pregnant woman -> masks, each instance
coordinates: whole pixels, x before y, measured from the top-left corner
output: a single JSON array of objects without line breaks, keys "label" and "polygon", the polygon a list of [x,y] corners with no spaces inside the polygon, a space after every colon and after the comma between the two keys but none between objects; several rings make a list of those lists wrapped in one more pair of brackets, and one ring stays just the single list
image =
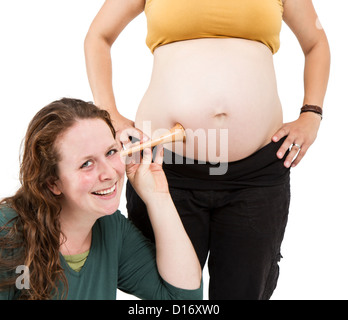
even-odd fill
[{"label": "pregnant woman", "polygon": [[[85,40],[85,52],[88,75],[95,103],[110,112],[117,131],[136,136],[143,132],[153,138],[164,128],[170,128],[176,123],[181,123],[186,130],[187,138],[185,142],[166,146],[164,168],[172,197],[197,253],[203,268],[209,252],[209,299],[269,299],[275,289],[279,271],[280,249],[287,221],[290,197],[289,168],[297,165],[315,139],[320,125],[323,103],[329,75],[330,58],[329,47],[324,31],[320,26],[312,1],[308,0],[136,0],[107,0],[93,21]],[[146,42],[154,57],[151,81],[137,111],[135,123],[120,115],[121,106],[116,106],[112,85],[111,46],[128,23],[145,10],[148,30]],[[299,108],[299,118],[291,123],[283,123],[281,103],[278,96],[273,57],[279,48],[279,35],[283,19],[298,38],[305,57],[303,104]],[[127,193],[129,218],[149,239],[153,237],[145,206],[128,182]]]}]

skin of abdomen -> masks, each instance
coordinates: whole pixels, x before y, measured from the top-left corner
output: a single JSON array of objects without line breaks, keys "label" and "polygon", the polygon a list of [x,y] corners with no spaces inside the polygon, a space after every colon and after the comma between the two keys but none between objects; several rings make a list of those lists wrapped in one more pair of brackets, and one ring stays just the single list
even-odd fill
[{"label": "skin of abdomen", "polygon": [[155,138],[161,135],[177,123],[182,124],[186,130],[186,143],[165,144],[165,148],[187,157],[212,162],[229,162],[242,159],[250,155],[270,142],[273,135],[283,122],[281,105],[278,95],[272,53],[264,44],[254,41],[234,38],[212,39],[206,38],[176,42],[159,47],[155,50],[153,68],[150,84],[140,104],[136,115],[135,126],[141,130],[150,137]]}]

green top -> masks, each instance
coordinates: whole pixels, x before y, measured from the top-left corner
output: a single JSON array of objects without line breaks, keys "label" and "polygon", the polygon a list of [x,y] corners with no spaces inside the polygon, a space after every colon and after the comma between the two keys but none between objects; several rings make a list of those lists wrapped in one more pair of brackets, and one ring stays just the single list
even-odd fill
[{"label": "green top", "polygon": [[63,255],[64,258],[70,267],[72,269],[77,272],[79,272],[82,268],[84,264],[87,259],[89,253],[89,249],[88,251],[79,254],[69,255]]},{"label": "green top", "polygon": [[[171,299],[198,300],[203,298],[202,283],[200,288],[196,290],[188,290],[177,288],[168,283],[161,278],[157,269],[154,245],[123,215],[117,210],[114,214],[98,219],[92,229],[92,242],[87,259],[79,272],[73,270],[61,254],[61,263],[68,281],[69,288],[67,299],[72,300],[114,300],[118,289],[142,299],[161,300]],[[0,212],[0,227],[17,214],[12,210],[4,208]],[[17,299],[20,290],[14,287],[7,291],[0,293],[0,299]]]}]

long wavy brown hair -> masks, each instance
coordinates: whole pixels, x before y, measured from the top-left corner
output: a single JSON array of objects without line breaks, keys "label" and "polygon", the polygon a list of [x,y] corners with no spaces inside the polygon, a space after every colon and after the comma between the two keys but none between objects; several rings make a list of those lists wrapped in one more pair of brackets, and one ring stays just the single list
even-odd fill
[{"label": "long wavy brown hair", "polygon": [[[9,290],[15,286],[16,280],[14,270],[20,265],[24,265],[29,268],[30,282],[30,288],[21,290],[16,298],[34,300],[40,299],[63,298],[67,296],[68,284],[60,260],[59,250],[61,243],[61,228],[59,220],[59,216],[61,209],[59,197],[54,195],[47,186],[48,183],[57,180],[57,165],[60,159],[58,151],[55,147],[55,140],[74,124],[78,119],[103,119],[107,124],[115,138],[116,134],[108,112],[100,109],[91,103],[76,99],[65,98],[53,102],[41,109],[34,117],[29,124],[25,138],[20,170],[20,181],[21,185],[15,195],[4,199],[0,203],[1,207],[12,208],[18,215],[8,223],[0,228],[0,290]],[[1,275],[5,272],[14,276],[9,276],[4,279]]]}]

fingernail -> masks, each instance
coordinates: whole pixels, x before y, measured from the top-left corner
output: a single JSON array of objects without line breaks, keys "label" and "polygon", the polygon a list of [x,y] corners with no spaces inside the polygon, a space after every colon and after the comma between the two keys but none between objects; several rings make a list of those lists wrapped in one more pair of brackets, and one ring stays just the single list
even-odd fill
[{"label": "fingernail", "polygon": [[277,154],[279,158],[282,158],[283,155],[282,152],[278,152]]},{"label": "fingernail", "polygon": [[288,169],[290,167],[290,163],[291,162],[287,161],[286,160],[285,165]]}]

